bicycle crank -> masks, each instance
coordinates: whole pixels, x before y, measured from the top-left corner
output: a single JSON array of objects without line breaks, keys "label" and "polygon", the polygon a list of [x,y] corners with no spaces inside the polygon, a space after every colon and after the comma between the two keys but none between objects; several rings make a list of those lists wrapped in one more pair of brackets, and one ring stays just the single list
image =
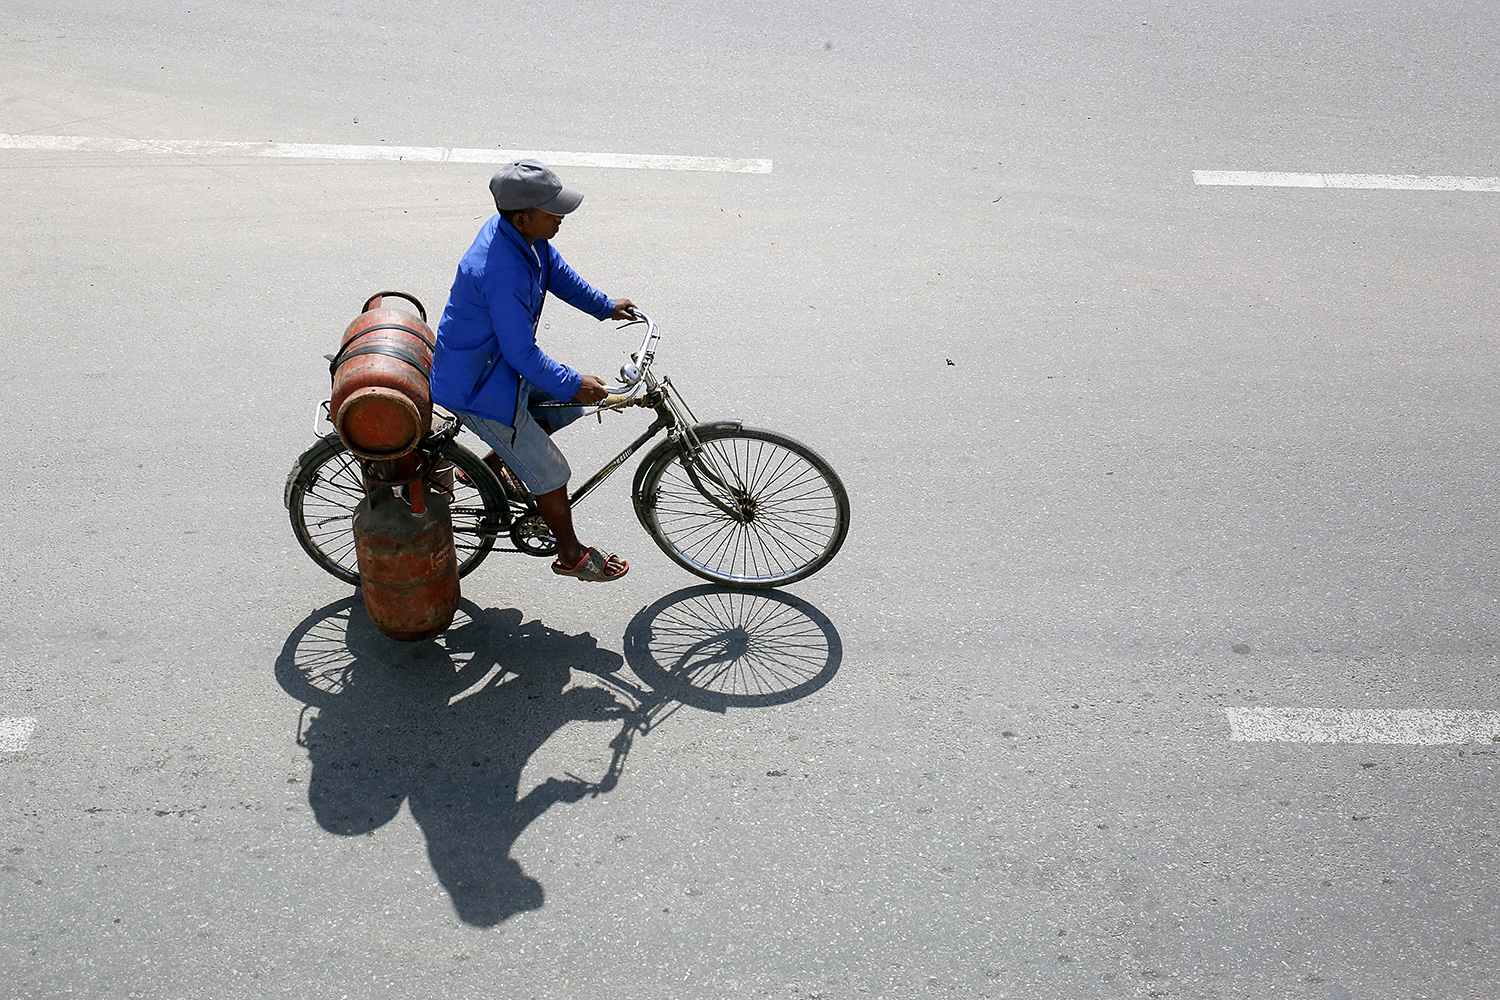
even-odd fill
[{"label": "bicycle crank", "polygon": [[515,521],[511,528],[510,537],[517,549],[527,554],[535,556],[554,556],[558,551],[557,542],[542,516],[538,513],[531,513]]}]

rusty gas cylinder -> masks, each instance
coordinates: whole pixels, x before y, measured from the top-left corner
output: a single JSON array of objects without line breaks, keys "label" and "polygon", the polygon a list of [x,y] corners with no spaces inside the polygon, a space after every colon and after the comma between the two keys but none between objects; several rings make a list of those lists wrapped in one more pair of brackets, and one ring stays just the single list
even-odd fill
[{"label": "rusty gas cylinder", "polygon": [[[372,296],[344,333],[339,352],[331,359],[332,391],[329,415],[342,441],[356,456],[371,460],[391,460],[411,452],[431,427],[430,371],[435,338],[426,324],[425,307],[414,297],[402,292],[386,291]],[[386,299],[402,299],[414,305],[420,315],[386,303]]]},{"label": "rusty gas cylinder", "polygon": [[437,637],[450,626],[459,604],[460,592],[450,510],[446,501],[437,491],[428,491],[419,481],[406,487],[413,501],[410,505],[391,486],[374,483],[354,514],[353,529],[362,595],[369,618],[388,637],[402,641],[415,641]]}]

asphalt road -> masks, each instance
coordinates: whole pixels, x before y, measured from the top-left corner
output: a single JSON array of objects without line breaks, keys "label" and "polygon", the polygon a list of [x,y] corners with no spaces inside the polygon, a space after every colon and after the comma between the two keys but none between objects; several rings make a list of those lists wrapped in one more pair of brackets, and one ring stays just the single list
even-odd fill
[{"label": "asphalt road", "polygon": [[[736,417],[807,440],[839,468],[854,502],[851,537],[834,564],[779,596],[729,599],[668,563],[634,521],[622,475],[579,510],[581,535],[632,560],[626,581],[585,588],[522,556],[495,555],[465,582],[461,622],[443,642],[401,647],[374,633],[345,588],[296,547],[280,498],[328,383],[323,358],[370,292],[401,287],[440,311],[458,258],[488,214],[485,164],[0,148],[0,286],[5,292],[0,560],[11,596],[0,619],[0,997],[1074,998],[1491,998],[1500,991],[1494,743],[1234,741],[1228,712],[1246,709],[1497,711],[1496,326],[1500,194],[1199,186],[1194,169],[1495,176],[1500,17],[1485,4],[693,4],[108,3],[11,1],[0,12],[0,134],[630,153],[769,159],[770,173],[561,168],[587,196],[556,242],[582,275],[647,307],[665,330],[658,361],[703,418]],[[795,622],[738,665],[790,677],[775,697],[705,698],[662,682],[666,637],[701,625],[711,646],[727,623]],[[576,367],[611,375],[632,337],[554,303],[544,316],[543,345]],[[626,417],[566,432],[576,470],[605,460],[635,432]]]}]

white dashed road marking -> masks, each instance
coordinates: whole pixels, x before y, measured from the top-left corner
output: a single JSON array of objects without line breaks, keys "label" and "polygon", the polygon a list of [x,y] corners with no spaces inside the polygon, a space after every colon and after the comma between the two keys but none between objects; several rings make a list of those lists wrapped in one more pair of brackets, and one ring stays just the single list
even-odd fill
[{"label": "white dashed road marking", "polygon": [[1233,741],[1429,745],[1492,743],[1500,740],[1500,712],[1475,710],[1354,710],[1243,707],[1225,709]]},{"label": "white dashed road marking", "polygon": [[1362,189],[1465,192],[1500,192],[1500,177],[1395,175],[1391,174],[1354,174],[1194,170],[1193,175],[1194,184],[1202,186],[1241,186]]},{"label": "white dashed road marking", "polygon": [[219,156],[372,161],[399,161],[500,164],[523,158],[535,158],[555,167],[591,167],[718,172],[771,173],[772,160],[653,154],[607,153],[399,146],[380,146],[192,140],[155,140],[0,133],[0,149],[71,152],[167,154],[179,156]]},{"label": "white dashed road marking", "polygon": [[20,752],[26,749],[37,724],[36,717],[7,717],[0,719],[0,752]]}]

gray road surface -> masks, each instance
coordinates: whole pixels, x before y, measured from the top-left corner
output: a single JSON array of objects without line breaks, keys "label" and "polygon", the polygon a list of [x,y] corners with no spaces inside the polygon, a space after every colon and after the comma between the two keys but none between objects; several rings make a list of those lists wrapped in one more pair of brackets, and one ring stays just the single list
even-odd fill
[{"label": "gray road surface", "polygon": [[[462,629],[417,649],[386,643],[292,541],[280,489],[327,388],[323,358],[368,293],[398,286],[441,308],[457,259],[487,214],[484,165],[0,149],[0,284],[5,294],[0,550],[9,597],[0,625],[0,714],[10,749],[0,752],[0,995],[17,997],[1078,998],[1486,999],[1500,991],[1494,746],[1481,742],[1433,746],[1233,742],[1226,709],[1498,710],[1496,258],[1500,195],[1195,187],[1193,169],[1496,175],[1498,17],[1484,4],[642,4],[68,3],[11,0],[0,13],[0,134],[677,154],[771,159],[769,175],[572,167],[562,173],[588,196],[557,245],[591,281],[645,305],[664,325],[660,362],[704,417],[738,417],[804,438],[833,460],[852,492],[854,530],[836,563],[771,604],[729,608],[666,560],[634,522],[622,476],[580,512],[584,537],[633,561],[621,584],[584,588],[523,557],[496,555],[466,582]],[[801,681],[781,703],[688,702],[649,683],[666,624],[752,613],[810,622]],[[542,339],[565,361],[610,375],[630,340],[554,303]],[[568,432],[575,469],[603,460],[632,433],[621,419]],[[624,775],[603,795],[577,795],[619,751]]]}]

